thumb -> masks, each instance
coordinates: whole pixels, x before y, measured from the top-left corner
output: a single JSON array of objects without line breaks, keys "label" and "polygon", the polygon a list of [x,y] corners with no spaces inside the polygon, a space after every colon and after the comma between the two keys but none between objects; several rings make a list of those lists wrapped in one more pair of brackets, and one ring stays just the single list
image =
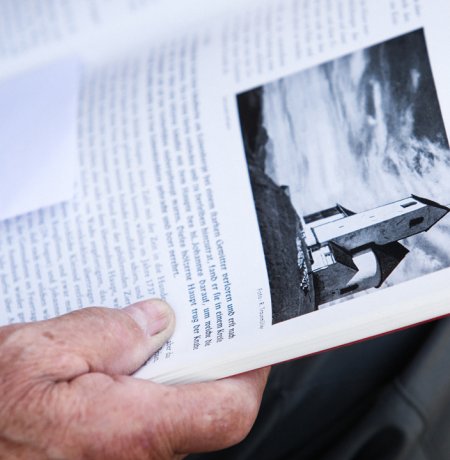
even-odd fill
[{"label": "thumb", "polygon": [[[87,372],[101,372],[109,374],[129,374],[137,369],[168,340],[174,330],[175,320],[173,311],[166,302],[154,299],[136,303],[120,310],[102,307],[94,307],[84,308],[50,320],[27,324],[20,327],[13,327],[12,332],[2,344],[2,350],[14,356],[7,347],[16,347],[16,362],[21,368],[38,370],[52,380],[69,380]],[[33,366],[26,365],[28,361],[37,363]],[[17,356],[17,348],[20,352]]]}]

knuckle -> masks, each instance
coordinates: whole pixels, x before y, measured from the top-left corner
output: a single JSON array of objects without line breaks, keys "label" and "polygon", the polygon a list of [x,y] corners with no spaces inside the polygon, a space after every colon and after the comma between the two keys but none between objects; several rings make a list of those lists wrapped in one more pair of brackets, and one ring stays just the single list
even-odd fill
[{"label": "knuckle", "polygon": [[[193,407],[189,404],[185,407],[180,407],[180,412],[184,414],[181,418],[187,422],[181,425],[174,419],[176,430],[171,429],[176,439],[181,439],[181,445],[187,445],[195,448],[199,445],[211,449],[222,449],[238,443],[246,437],[254,423],[259,405],[257,398],[251,398],[246,394],[228,391],[224,392],[209,389],[205,393],[204,404],[200,407]],[[179,401],[186,401],[182,396]],[[196,400],[196,404],[200,404],[200,400]]]},{"label": "knuckle", "polygon": [[[225,435],[225,440],[228,445],[233,445],[243,440],[249,433],[253,425],[257,415],[259,405],[258,402],[252,399],[243,398],[238,395],[231,398],[231,401],[228,402],[229,406],[229,410],[227,416],[222,421],[222,425],[219,430]],[[225,409],[222,413],[226,413]]]},{"label": "knuckle", "polygon": [[33,326],[28,324],[22,324],[24,325],[17,326],[13,325],[4,327],[1,328],[1,339],[0,346],[4,349],[15,348],[19,345],[22,346],[22,344],[29,344],[32,339],[33,333]]},{"label": "knuckle", "polygon": [[35,354],[36,345],[33,339],[34,335],[30,327],[25,326],[20,328],[15,328],[7,332],[7,334],[3,336],[0,346],[0,365],[2,369],[2,375],[0,378],[0,382],[5,379],[5,372],[9,380],[13,374],[27,374],[28,366],[24,366],[24,362],[28,360],[30,363],[36,360],[31,359],[27,359]]},{"label": "knuckle", "polygon": [[[38,381],[44,379],[51,379],[52,375],[61,375],[64,373],[70,374],[71,370],[79,367],[79,363],[64,339],[58,338],[57,333],[53,334],[49,329],[35,325],[26,325],[13,331],[4,339],[0,347],[0,368],[5,371],[9,379],[23,378],[32,381]],[[0,378],[1,383],[3,375]]]},{"label": "knuckle", "polygon": [[3,344],[10,335],[15,331],[24,327],[21,325],[16,324],[12,324],[10,325],[0,327],[0,346],[4,345]]}]

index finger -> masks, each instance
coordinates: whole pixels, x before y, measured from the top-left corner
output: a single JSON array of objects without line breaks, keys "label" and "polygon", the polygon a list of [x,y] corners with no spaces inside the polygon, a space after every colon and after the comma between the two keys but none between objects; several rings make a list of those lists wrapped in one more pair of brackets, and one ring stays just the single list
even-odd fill
[{"label": "index finger", "polygon": [[[81,404],[83,415],[75,418],[78,422],[71,424],[69,431],[73,431],[79,450],[98,454],[98,448],[102,452],[128,453],[133,452],[133,458],[172,458],[173,454],[182,454],[222,449],[240,441],[248,434],[255,420],[269,372],[269,367],[212,382],[169,386],[127,376],[108,377],[102,374],[86,374],[77,378],[66,388]],[[71,399],[66,394],[62,399],[66,401]],[[149,451],[155,456],[149,457]]]},{"label": "index finger", "polygon": [[[264,368],[213,382],[176,386],[176,392],[172,393],[166,402],[167,414],[171,427],[171,441],[175,453],[185,453],[202,452],[222,449],[238,443],[248,434],[257,416],[270,368]],[[177,416],[173,416],[175,408]]]}]

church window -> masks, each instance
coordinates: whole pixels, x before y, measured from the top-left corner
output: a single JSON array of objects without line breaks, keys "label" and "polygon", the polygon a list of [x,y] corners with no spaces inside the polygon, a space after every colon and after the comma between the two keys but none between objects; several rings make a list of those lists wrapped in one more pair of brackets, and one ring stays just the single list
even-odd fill
[{"label": "church window", "polygon": [[424,217],[420,217],[412,219],[411,219],[409,223],[409,227],[412,228],[420,224],[424,221]]},{"label": "church window", "polygon": [[343,295],[347,294],[354,291],[358,289],[359,285],[357,284],[353,284],[341,289],[340,290],[340,294]]}]

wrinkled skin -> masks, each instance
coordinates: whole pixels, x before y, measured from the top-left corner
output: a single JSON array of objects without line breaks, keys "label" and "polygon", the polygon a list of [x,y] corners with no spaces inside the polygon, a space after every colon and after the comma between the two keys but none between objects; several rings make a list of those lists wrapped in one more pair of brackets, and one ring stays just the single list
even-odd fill
[{"label": "wrinkled skin", "polygon": [[0,327],[0,459],[164,459],[181,458],[187,453],[215,450],[229,446],[243,439],[251,428],[258,410],[268,371],[264,369],[209,383],[167,386],[128,376],[148,359],[172,335],[174,324],[173,313],[167,305],[159,301],[145,301],[122,310],[102,308],[86,308],[55,319],[29,324]]}]

